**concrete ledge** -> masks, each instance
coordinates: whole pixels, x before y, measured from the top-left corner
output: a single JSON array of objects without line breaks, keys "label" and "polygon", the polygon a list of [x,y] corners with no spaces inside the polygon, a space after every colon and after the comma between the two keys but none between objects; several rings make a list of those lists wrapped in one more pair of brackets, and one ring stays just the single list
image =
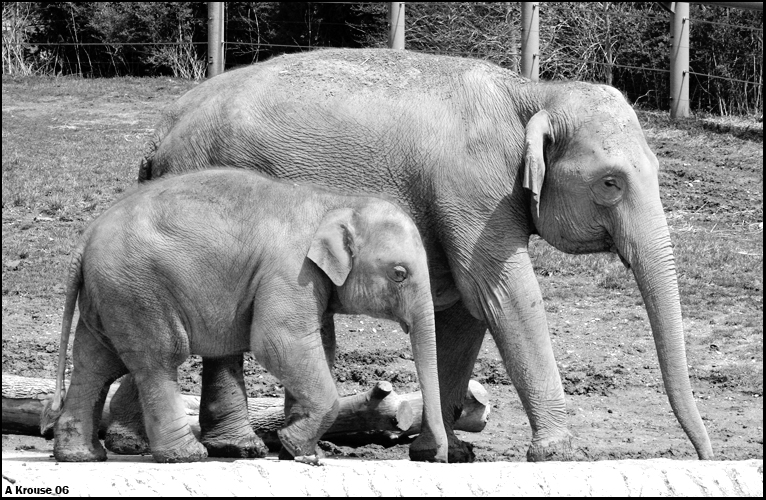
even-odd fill
[{"label": "concrete ledge", "polygon": [[405,461],[369,461],[353,459],[326,459],[324,467],[313,467],[292,462],[281,462],[273,458],[254,460],[210,459],[203,463],[187,464],[156,464],[148,457],[111,455],[106,463],[56,463],[49,454],[36,451],[2,452],[2,496],[19,496],[18,488],[51,488],[49,496],[66,487],[69,496],[255,496],[527,496],[744,496],[763,497],[762,460],[701,462],[658,459],[568,463],[560,462],[537,464],[506,462],[463,464],[428,464]]}]

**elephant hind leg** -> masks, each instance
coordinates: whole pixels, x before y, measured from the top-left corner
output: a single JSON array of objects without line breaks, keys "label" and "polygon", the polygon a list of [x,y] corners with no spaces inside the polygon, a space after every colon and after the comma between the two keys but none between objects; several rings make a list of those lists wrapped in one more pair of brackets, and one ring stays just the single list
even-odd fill
[{"label": "elephant hind leg", "polygon": [[135,378],[144,415],[144,422],[154,460],[161,463],[195,462],[207,458],[207,452],[204,446],[196,439],[189,425],[184,405],[179,392],[177,382],[177,365],[163,368],[133,370],[130,361],[125,359]]},{"label": "elephant hind leg", "polygon": [[[179,365],[189,356],[189,349],[185,343],[187,335],[179,321],[156,321],[152,318],[142,319],[133,324],[125,326],[125,331],[118,337],[123,361],[132,374],[136,384],[143,413],[144,424],[154,460],[161,463],[195,462],[207,458],[207,451],[194,435],[188,422],[185,406],[179,392],[177,380]],[[147,337],[147,332],[152,332],[151,337]]]},{"label": "elephant hind leg", "polygon": [[128,371],[107,338],[88,329],[84,322],[80,319],[77,326],[73,346],[74,369],[62,412],[54,427],[54,456],[58,461],[71,462],[106,461],[106,453],[98,438],[98,429],[109,385]]},{"label": "elephant hind leg", "polygon": [[211,457],[251,458],[264,458],[269,451],[261,438],[256,435],[249,423],[247,404],[247,396],[244,382],[243,365],[243,354],[217,358],[203,358],[202,387],[199,416],[201,435],[201,440]]},{"label": "elephant hind leg", "polygon": [[113,396],[110,403],[110,421],[106,431],[104,442],[105,449],[118,454],[150,454],[151,450],[145,428],[138,390],[133,375],[127,374],[120,382],[120,386]]}]

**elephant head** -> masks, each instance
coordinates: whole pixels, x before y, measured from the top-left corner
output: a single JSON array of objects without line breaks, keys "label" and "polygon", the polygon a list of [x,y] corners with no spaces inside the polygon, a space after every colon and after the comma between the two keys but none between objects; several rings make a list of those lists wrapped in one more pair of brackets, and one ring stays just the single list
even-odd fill
[{"label": "elephant head", "polygon": [[660,197],[658,175],[659,162],[647,144],[635,113],[620,93],[612,87],[567,83],[569,92],[561,92],[544,108],[530,118],[526,127],[524,185],[530,192],[531,216],[538,234],[556,248],[569,253],[614,252],[632,270],[647,308],[665,386],[673,411],[692,442],[701,458],[712,458],[712,450],[708,436],[694,401],[688,375],[682,320],[672,245]]},{"label": "elephant head", "polygon": [[397,321],[410,336],[414,358],[423,396],[423,433],[411,446],[410,455],[423,454],[418,458],[447,462],[447,439],[442,420],[438,384],[434,314],[426,254],[417,227],[404,211],[388,202],[368,204],[359,208],[341,208],[330,211],[323,219],[313,238],[307,257],[326,273],[336,287],[334,312],[346,314],[363,314]]}]

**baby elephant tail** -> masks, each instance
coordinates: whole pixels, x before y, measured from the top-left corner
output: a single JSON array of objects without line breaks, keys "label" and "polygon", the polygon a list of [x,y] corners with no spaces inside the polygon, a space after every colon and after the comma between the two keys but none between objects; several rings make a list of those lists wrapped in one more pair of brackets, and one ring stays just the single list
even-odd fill
[{"label": "baby elephant tail", "polygon": [[64,377],[66,366],[66,356],[73,317],[82,281],[82,258],[84,250],[84,243],[77,247],[70,264],[60,342],[58,365],[55,390],[53,398],[47,400],[41,413],[40,426],[41,435],[52,438],[52,429],[62,412],[65,393],[64,382]]}]

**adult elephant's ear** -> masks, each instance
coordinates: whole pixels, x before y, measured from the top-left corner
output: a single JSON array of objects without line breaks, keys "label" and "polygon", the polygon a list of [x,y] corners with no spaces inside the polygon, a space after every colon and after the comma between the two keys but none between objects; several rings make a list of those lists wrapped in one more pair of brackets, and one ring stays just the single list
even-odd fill
[{"label": "adult elephant's ear", "polygon": [[531,203],[531,210],[535,217],[539,218],[540,195],[542,188],[546,168],[544,156],[544,146],[546,137],[552,139],[550,116],[545,110],[541,110],[531,117],[526,127],[525,140],[525,161],[523,187],[532,192]]},{"label": "adult elephant's ear", "polygon": [[345,282],[352,267],[354,252],[354,235],[352,223],[353,212],[350,208],[332,210],[327,213],[321,222],[313,237],[307,256],[311,260],[329,277],[336,286],[341,286]]}]

